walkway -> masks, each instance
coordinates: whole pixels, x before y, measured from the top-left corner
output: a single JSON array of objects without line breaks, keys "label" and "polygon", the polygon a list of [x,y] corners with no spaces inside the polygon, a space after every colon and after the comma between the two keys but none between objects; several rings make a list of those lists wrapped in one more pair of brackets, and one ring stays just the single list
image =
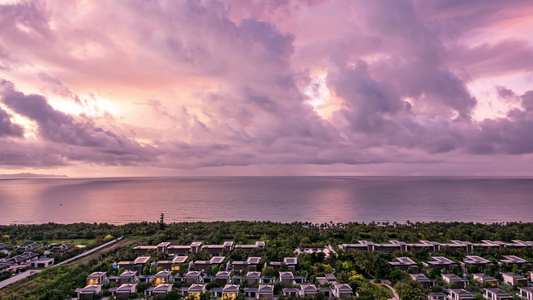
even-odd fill
[{"label": "walkway", "polygon": [[[65,264],[66,264],[80,258],[90,254],[108,246],[122,239],[123,237],[118,238],[114,239],[101,245],[86,251],[76,256],[54,265],[49,268],[51,268]],[[0,282],[0,289],[10,284],[22,279],[41,272],[41,270],[29,270],[11,277]]]},{"label": "walkway", "polygon": [[[394,297],[393,296],[392,300],[401,300],[395,289],[390,285],[390,281],[386,280],[382,280],[381,283],[375,283],[373,278],[370,282],[371,284],[376,285],[381,285],[385,286],[390,289],[393,293]],[[389,300],[391,300],[390,298]]]}]

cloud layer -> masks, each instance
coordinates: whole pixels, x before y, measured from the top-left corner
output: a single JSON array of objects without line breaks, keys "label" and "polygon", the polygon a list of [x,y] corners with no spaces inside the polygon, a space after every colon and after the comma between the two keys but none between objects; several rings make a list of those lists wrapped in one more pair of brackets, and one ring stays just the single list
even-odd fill
[{"label": "cloud layer", "polygon": [[[528,167],[533,149],[533,89],[533,39],[523,28],[533,24],[531,5],[523,1],[487,1],[475,4],[458,1],[397,1],[267,0],[137,1],[25,1],[0,5],[0,95],[0,165],[14,169],[83,167],[105,170],[107,166],[124,166],[140,175],[145,167],[180,169],[268,165],[315,165],[320,166],[405,164],[407,170],[413,165],[456,164],[498,156],[516,162],[518,157]],[[473,164],[468,167],[484,172],[482,166]]]}]

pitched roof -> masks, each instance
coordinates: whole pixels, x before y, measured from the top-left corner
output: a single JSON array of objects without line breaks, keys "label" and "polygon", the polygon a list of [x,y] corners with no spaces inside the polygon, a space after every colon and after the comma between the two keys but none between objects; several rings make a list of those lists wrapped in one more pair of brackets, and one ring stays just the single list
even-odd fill
[{"label": "pitched roof", "polygon": [[183,276],[188,277],[196,277],[201,275],[201,272],[197,271],[190,271]]},{"label": "pitched roof", "polygon": [[225,271],[219,271],[216,273],[216,277],[229,277],[231,274],[231,272]]},{"label": "pitched roof", "polygon": [[188,290],[190,292],[201,292],[205,290],[206,284],[196,283],[190,286]]},{"label": "pitched roof", "polygon": [[153,288],[153,292],[170,292],[172,290],[173,284],[163,283],[158,285]]},{"label": "pitched roof", "polygon": [[231,284],[226,284],[223,288],[223,292],[238,292],[240,286],[239,285]]},{"label": "pitched roof", "polygon": [[323,276],[329,281],[336,281],[336,277],[334,273],[327,273]]},{"label": "pitched roof", "polygon": [[282,290],[284,294],[287,293],[297,293],[301,290],[297,288],[283,288]]},{"label": "pitched roof", "polygon": [[172,273],[169,271],[163,270],[161,271],[160,271],[156,274],[153,276],[158,277],[163,277],[172,276]]},{"label": "pitched roof", "polygon": [[273,286],[271,285],[259,285],[258,290],[258,292],[263,293],[273,293]]},{"label": "pitched roof", "polygon": [[118,276],[123,277],[128,277],[135,276],[137,272],[137,271],[126,270]]},{"label": "pitched roof", "polygon": [[351,293],[352,289],[351,286],[347,284],[336,283],[332,285],[339,291],[350,291]]},{"label": "pitched roof", "polygon": [[423,274],[409,274],[412,279],[418,281],[423,281],[421,282],[429,281],[429,278],[427,277]]},{"label": "pitched roof", "polygon": [[317,290],[316,286],[312,284],[304,284],[300,285],[301,289],[305,292],[316,292]]},{"label": "pitched roof", "polygon": [[260,272],[255,272],[256,271],[252,272],[248,272],[246,275],[247,278],[259,279],[260,277]]},{"label": "pitched roof", "polygon": [[136,290],[136,284],[123,284],[117,288],[116,289],[117,292],[127,292],[125,291],[135,292]]},{"label": "pitched roof", "polygon": [[294,278],[294,276],[292,272],[279,272],[280,279],[281,278],[283,277]]}]

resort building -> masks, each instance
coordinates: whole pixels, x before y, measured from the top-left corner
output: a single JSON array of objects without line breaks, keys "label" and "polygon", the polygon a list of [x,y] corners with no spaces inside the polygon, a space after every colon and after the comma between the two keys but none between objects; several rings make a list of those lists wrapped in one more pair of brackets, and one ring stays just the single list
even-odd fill
[{"label": "resort building", "polygon": [[118,283],[121,284],[127,284],[136,283],[138,282],[137,273],[136,271],[131,271],[127,270],[118,276],[119,278]]},{"label": "resort building", "polygon": [[533,287],[520,287],[519,290],[518,294],[522,299],[527,300],[533,300]]},{"label": "resort building", "polygon": [[260,279],[261,277],[260,272],[248,272],[246,275],[246,282],[248,287],[251,287],[260,283]]},{"label": "resort building", "polygon": [[295,297],[300,294],[300,289],[296,288],[283,288],[282,291],[283,296],[288,297]]},{"label": "resort building", "polygon": [[428,263],[423,263],[426,267],[431,268],[437,268],[446,272],[449,272],[459,267],[458,266],[454,261],[453,261],[445,257],[439,256],[433,256],[431,261],[426,262]]},{"label": "resort building", "polygon": [[473,279],[476,280],[481,283],[486,284],[490,284],[491,287],[498,287],[499,283],[499,281],[493,277],[485,274],[483,273],[474,273],[476,274],[472,274]]},{"label": "resort building", "polygon": [[501,274],[503,278],[503,283],[510,286],[528,286],[528,282],[526,278],[521,275],[514,273],[509,272],[507,273],[501,273]]},{"label": "resort building", "polygon": [[107,277],[106,272],[94,272],[88,276],[86,280],[86,284],[87,286],[92,285],[102,285],[107,283],[108,282],[108,278]]},{"label": "resort building", "polygon": [[427,299],[430,300],[449,300],[448,295],[445,294],[441,292],[433,292],[429,294]]},{"label": "resort building", "polygon": [[259,285],[256,295],[257,299],[263,299],[272,300],[274,296],[273,295],[273,286],[271,285]]},{"label": "resort building", "polygon": [[234,299],[236,298],[239,291],[239,285],[228,284],[223,287],[222,297],[226,299]]},{"label": "resort building", "polygon": [[301,285],[300,286],[300,296],[311,298],[313,298],[317,296],[318,291],[315,285],[309,284],[303,284]]},{"label": "resort building", "polygon": [[420,251],[424,250],[435,253],[439,250],[439,245],[441,245],[437,242],[424,240],[421,240],[420,243],[407,244],[407,251]]},{"label": "resort building", "polygon": [[294,271],[296,270],[297,262],[298,262],[297,257],[285,257],[283,261],[283,262],[290,270]]},{"label": "resort building", "polygon": [[468,282],[468,281],[454,274],[442,274],[441,276],[443,280],[453,288],[460,289],[465,289]]},{"label": "resort building", "polygon": [[474,294],[463,289],[450,289],[449,292],[449,299],[454,300],[470,300],[475,299],[475,298]]},{"label": "resort building", "polygon": [[154,286],[160,285],[158,284],[173,283],[174,282],[174,278],[171,272],[169,271],[164,270],[159,272],[154,276],[153,285],[154,283]]},{"label": "resort building", "polygon": [[282,284],[287,285],[292,285],[294,280],[294,276],[292,272],[279,272],[279,279]]},{"label": "resort building", "polygon": [[430,279],[423,274],[409,274],[412,279],[419,282],[424,288],[430,288],[430,287],[435,285],[436,283],[437,282],[433,279]]},{"label": "resort building", "polygon": [[488,260],[479,256],[467,255],[464,259],[462,263],[461,263],[463,267],[467,268],[472,266],[482,271],[488,267],[492,265],[492,263]]},{"label": "resort building", "polygon": [[353,291],[349,284],[345,284],[335,283],[334,285],[333,283],[332,292],[333,296],[338,298],[341,299],[353,296]]},{"label": "resort building", "polygon": [[129,299],[132,294],[137,292],[136,284],[122,284],[121,286],[114,288],[109,288],[109,292],[111,292],[111,295],[116,297],[117,299],[118,300],[124,300]]},{"label": "resort building", "polygon": [[145,295],[151,296],[155,298],[159,297],[163,297],[165,295],[171,292],[172,288],[172,284],[166,283],[162,284],[160,284],[156,286],[154,286],[150,287],[144,291]]},{"label": "resort building", "polygon": [[532,266],[531,262],[529,261],[514,255],[503,255],[504,259],[500,260],[499,263],[500,265],[508,267],[511,267],[515,265],[521,268],[525,266],[528,270],[531,270]]},{"label": "resort building", "polygon": [[417,263],[410,258],[408,257],[396,257],[393,261],[388,263],[394,268],[395,267],[396,267],[405,272],[409,270],[410,269],[414,272],[418,272],[418,267]]},{"label": "resort building", "polygon": [[77,295],[77,299],[87,300],[91,300],[96,299],[96,294],[100,293],[102,290],[102,285],[88,285],[85,287],[76,289],[75,291]]},{"label": "resort building", "polygon": [[231,282],[231,272],[225,271],[218,271],[215,277],[215,281],[221,286],[232,283]]},{"label": "resort building", "polygon": [[264,248],[265,246],[265,242],[263,241],[256,241],[255,244],[249,245],[234,245],[234,249],[236,250],[238,249],[243,250],[249,253],[250,252],[255,249],[260,248]]},{"label": "resort building", "polygon": [[487,288],[489,289],[485,289],[483,297],[488,300],[511,300],[514,298],[510,294],[497,288]]}]

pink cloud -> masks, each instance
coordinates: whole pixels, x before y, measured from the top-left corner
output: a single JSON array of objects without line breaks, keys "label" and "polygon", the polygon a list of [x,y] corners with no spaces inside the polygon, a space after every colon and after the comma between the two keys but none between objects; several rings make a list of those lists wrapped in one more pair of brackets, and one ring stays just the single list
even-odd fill
[{"label": "pink cloud", "polygon": [[[506,35],[504,29],[527,17],[522,1],[489,1],[474,5],[460,1],[301,1],[291,0],[269,1],[212,0],[179,2],[162,0],[121,2],[34,1],[0,5],[0,74],[4,80],[0,103],[0,145],[7,149],[0,153],[0,165],[28,167],[21,157],[32,157],[36,166],[93,165],[191,169],[209,167],[269,165],[357,165],[406,163],[453,163],[480,155],[512,155],[526,159],[533,147],[527,131],[531,126],[530,92],[521,95],[495,81],[501,101],[513,101],[517,106],[503,117],[477,121],[472,117],[482,96],[472,94],[467,85],[476,78],[496,78],[503,74],[526,74],[531,71],[532,43],[519,36]],[[326,118],[315,110],[307,93],[317,74],[324,77],[324,87],[336,101]],[[99,118],[87,112],[98,98],[106,98],[120,108],[120,112],[108,118]],[[24,138],[20,117],[35,123],[36,137]],[[87,113],[75,114],[58,104],[57,98],[69,101]],[[480,33],[487,28],[500,28],[504,38],[495,40]],[[26,149],[21,154],[14,151],[18,147]]]}]

